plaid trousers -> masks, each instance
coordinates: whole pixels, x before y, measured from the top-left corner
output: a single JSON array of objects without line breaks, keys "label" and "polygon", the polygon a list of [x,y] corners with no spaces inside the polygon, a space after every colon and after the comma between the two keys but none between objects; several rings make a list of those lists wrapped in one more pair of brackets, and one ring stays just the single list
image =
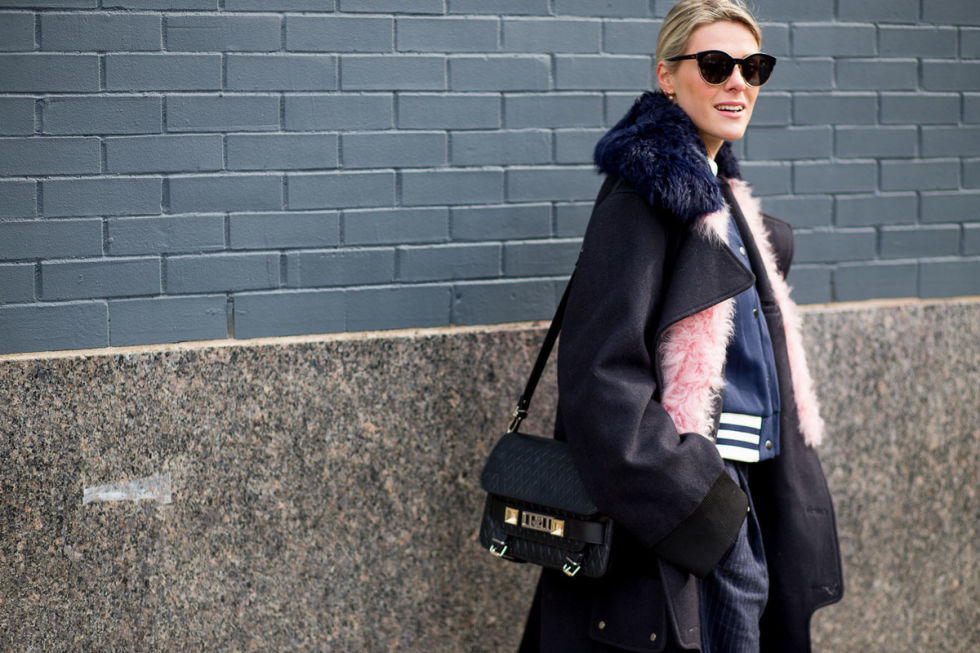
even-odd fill
[{"label": "plaid trousers", "polygon": [[759,653],[759,623],[768,598],[769,579],[762,538],[747,480],[751,464],[725,460],[726,470],[748,496],[750,510],[730,551],[709,575],[700,581],[699,586],[702,649],[704,653]]}]

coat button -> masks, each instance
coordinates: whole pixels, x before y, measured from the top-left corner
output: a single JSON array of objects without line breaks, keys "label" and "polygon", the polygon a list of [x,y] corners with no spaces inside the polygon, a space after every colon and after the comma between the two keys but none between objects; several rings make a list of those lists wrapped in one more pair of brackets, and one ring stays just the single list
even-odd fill
[{"label": "coat button", "polygon": [[600,620],[597,625],[599,630],[604,630],[606,627],[606,622],[601,620]]},{"label": "coat button", "polygon": [[746,255],[746,250],[744,246],[740,246],[739,249],[740,254],[744,256]]},{"label": "coat button", "polygon": [[650,641],[652,642],[656,641],[657,637],[656,633],[651,633],[650,636]]},{"label": "coat button", "polygon": [[771,440],[767,440],[765,443],[765,446],[767,450],[771,450],[773,448],[773,444]]},{"label": "coat button", "polygon": [[753,317],[758,317],[758,310],[757,308],[753,308],[752,311]]}]

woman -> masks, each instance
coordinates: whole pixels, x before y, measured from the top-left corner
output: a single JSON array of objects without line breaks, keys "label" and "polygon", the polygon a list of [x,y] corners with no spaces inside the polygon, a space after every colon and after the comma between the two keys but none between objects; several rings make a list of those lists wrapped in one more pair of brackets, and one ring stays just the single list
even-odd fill
[{"label": "woman", "polygon": [[546,569],[541,578],[522,645],[526,651],[810,651],[809,621],[813,611],[842,597],[842,577],[834,516],[829,491],[814,449],[824,430],[803,356],[798,315],[784,280],[793,251],[790,226],[760,213],[727,142],[743,137],[760,88],[768,79],[776,59],[760,53],[760,27],[738,0],[682,0],[667,14],[657,43],[657,92],[645,93],[596,147],[596,164],[607,177],[594,206],[566,310],[558,358],[559,402],[555,437],[567,440],[593,501],[616,522],[611,569],[603,579],[569,578]]}]

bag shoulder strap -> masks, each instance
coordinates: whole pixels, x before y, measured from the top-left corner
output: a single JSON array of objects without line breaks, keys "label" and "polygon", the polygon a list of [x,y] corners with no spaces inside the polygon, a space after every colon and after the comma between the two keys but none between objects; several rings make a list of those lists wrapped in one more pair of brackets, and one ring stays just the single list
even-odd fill
[{"label": "bag shoulder strap", "polygon": [[574,277],[574,270],[570,277],[538,354],[522,394],[512,415],[512,420],[506,433],[516,432],[521,423],[527,416],[530,403],[535,390],[549,358],[560,331],[572,281]]}]

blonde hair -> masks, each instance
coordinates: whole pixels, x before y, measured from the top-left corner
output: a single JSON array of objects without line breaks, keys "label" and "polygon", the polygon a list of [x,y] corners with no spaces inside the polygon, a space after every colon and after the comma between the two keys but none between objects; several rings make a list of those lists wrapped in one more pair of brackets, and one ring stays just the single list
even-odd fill
[{"label": "blonde hair", "polygon": [[[760,27],[751,13],[741,0],[681,0],[670,9],[665,19],[659,34],[656,50],[656,62],[663,61],[671,57],[686,54],[684,51],[691,34],[699,27],[721,21],[735,22],[747,27],[761,48],[762,35]],[[679,62],[667,62],[668,69],[675,70]]]}]

